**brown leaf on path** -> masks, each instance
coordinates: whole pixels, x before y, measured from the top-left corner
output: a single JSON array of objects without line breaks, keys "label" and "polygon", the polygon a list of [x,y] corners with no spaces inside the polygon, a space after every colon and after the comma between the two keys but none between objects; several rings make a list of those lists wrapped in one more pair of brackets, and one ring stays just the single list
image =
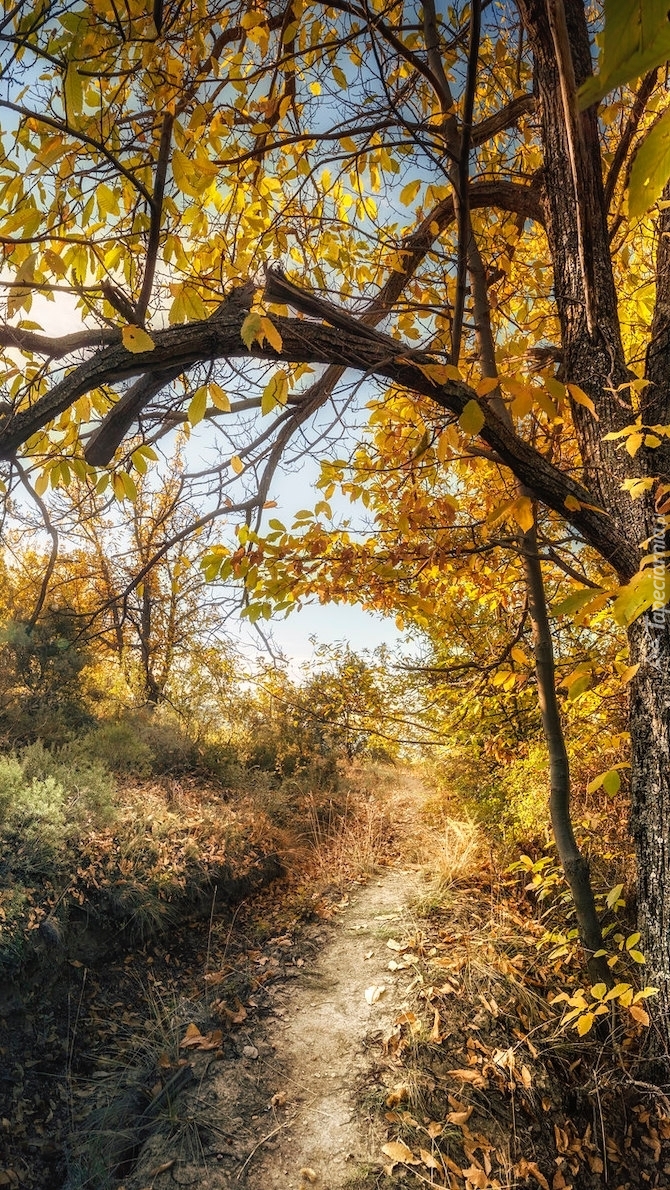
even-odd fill
[{"label": "brown leaf on path", "polygon": [[179,1048],[191,1048],[203,1050],[212,1050],[220,1047],[223,1041],[223,1032],[220,1030],[215,1030],[206,1035],[202,1035],[196,1024],[190,1023],[187,1028],[186,1033],[180,1044]]},{"label": "brown leaf on path", "polygon": [[409,1088],[407,1084],[401,1083],[394,1087],[386,1098],[386,1106],[390,1108],[394,1107],[398,1104],[407,1099],[409,1094]]},{"label": "brown leaf on path", "polygon": [[469,1168],[460,1170],[461,1174],[471,1186],[476,1188],[476,1190],[486,1190],[490,1183],[488,1178],[483,1168],[472,1164]]},{"label": "brown leaf on path", "polygon": [[549,1184],[546,1178],[540,1170],[536,1162],[532,1162],[522,1158],[515,1168],[514,1172],[523,1178],[528,1178],[529,1174],[535,1179],[543,1190],[550,1190]]},{"label": "brown leaf on path", "polygon": [[441,1135],[443,1131],[443,1125],[435,1121],[431,1121],[426,1127],[426,1131],[429,1136],[434,1139]]},{"label": "brown leaf on path", "polygon": [[310,1167],[304,1167],[300,1169],[300,1177],[311,1184],[318,1182],[318,1175],[315,1170]]},{"label": "brown leaf on path", "polygon": [[435,1044],[441,1044],[443,1037],[440,1031],[440,1025],[441,1023],[439,1011],[436,1007],[434,1010],[434,1020],[429,1040]]},{"label": "brown leaf on path", "polygon": [[270,1103],[272,1107],[284,1106],[288,1099],[288,1091],[283,1090],[274,1094],[271,1099]]},{"label": "brown leaf on path", "polygon": [[473,1069],[457,1068],[448,1071],[449,1074],[460,1079],[464,1082],[466,1082],[477,1088],[484,1088],[488,1087],[488,1080],[478,1071]]},{"label": "brown leaf on path", "polygon": [[190,1023],[187,1027],[184,1037],[180,1043],[179,1048],[187,1048],[193,1046],[198,1046],[200,1042],[205,1039],[198,1028],[194,1023]]},{"label": "brown leaf on path", "polygon": [[420,1149],[420,1156],[423,1163],[429,1170],[437,1170],[438,1172],[442,1172],[442,1167],[428,1151],[424,1149]]},{"label": "brown leaf on path", "polygon": [[410,1148],[401,1141],[392,1141],[382,1146],[382,1151],[386,1156],[390,1157],[393,1164],[402,1163],[412,1165],[417,1165],[421,1163],[419,1158],[415,1156]]},{"label": "brown leaf on path", "polygon": [[447,1114],[446,1121],[450,1123],[460,1126],[464,1125],[470,1118],[474,1108],[471,1106],[462,1111],[453,1111]]}]

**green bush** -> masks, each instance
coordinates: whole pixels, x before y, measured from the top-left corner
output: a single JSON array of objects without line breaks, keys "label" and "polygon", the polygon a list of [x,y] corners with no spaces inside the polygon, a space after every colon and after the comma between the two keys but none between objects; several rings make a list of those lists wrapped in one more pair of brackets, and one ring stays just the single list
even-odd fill
[{"label": "green bush", "polygon": [[138,729],[140,725],[127,719],[121,719],[102,723],[86,734],[77,744],[77,749],[83,757],[89,757],[92,762],[101,764],[109,771],[121,775],[149,776],[154,771],[156,759],[153,749]]},{"label": "green bush", "polygon": [[51,777],[61,786],[68,799],[68,817],[73,821],[92,819],[98,824],[108,820],[113,813],[115,783],[112,774],[102,760],[94,757],[86,749],[86,736],[82,741],[75,741],[53,750],[47,748],[39,741],[23,750],[20,755],[21,766],[25,780],[43,781]]}]

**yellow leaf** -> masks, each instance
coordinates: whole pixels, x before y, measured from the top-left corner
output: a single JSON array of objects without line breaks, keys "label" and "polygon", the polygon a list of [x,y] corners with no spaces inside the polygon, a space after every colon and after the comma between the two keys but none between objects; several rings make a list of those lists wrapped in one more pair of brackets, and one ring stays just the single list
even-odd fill
[{"label": "yellow leaf", "polygon": [[636,432],[629,435],[626,439],[625,448],[631,457],[634,457],[644,440],[644,434]]},{"label": "yellow leaf", "polygon": [[128,351],[136,354],[154,350],[155,344],[150,335],[143,329],[130,324],[122,328],[122,339],[123,345]]},{"label": "yellow leaf", "polygon": [[413,1165],[420,1165],[420,1159],[416,1157],[408,1146],[401,1141],[392,1141],[382,1146],[382,1151],[386,1156],[390,1157],[393,1163],[401,1163]]},{"label": "yellow leaf", "polygon": [[534,516],[532,503],[529,497],[525,496],[520,496],[514,502],[510,510],[514,519],[524,532],[528,532],[532,527],[534,523]]},{"label": "yellow leaf", "polygon": [[465,433],[473,436],[478,434],[481,430],[485,422],[485,415],[479,404],[475,399],[471,399],[465,406],[458,420],[460,428]]},{"label": "yellow leaf", "polygon": [[187,415],[189,422],[193,427],[203,420],[206,411],[207,403],[207,386],[200,386],[196,391],[188,407]]},{"label": "yellow leaf", "polygon": [[415,179],[404,186],[400,192],[400,202],[405,206],[409,206],[416,197],[422,184],[421,179]]},{"label": "yellow leaf", "polygon": [[244,463],[238,455],[233,455],[231,459],[230,464],[234,472],[239,475],[243,472],[244,468]]},{"label": "yellow leaf", "polygon": [[[442,385],[446,384],[450,380],[462,382],[463,378],[459,369],[455,366],[451,364],[426,364],[428,365],[417,364],[419,370],[430,380]],[[405,362],[401,358],[397,362]]]},{"label": "yellow leaf", "polygon": [[41,497],[47,489],[49,484],[49,472],[44,470],[35,482],[34,487],[36,494]]},{"label": "yellow leaf", "polygon": [[309,89],[311,93],[315,96],[321,95],[321,85],[319,81],[314,81],[309,85]]},{"label": "yellow leaf", "polygon": [[487,395],[497,388],[499,387],[499,380],[494,377],[485,377],[476,386],[476,391],[478,396],[483,397]]},{"label": "yellow leaf", "polygon": [[67,114],[70,119],[75,116],[81,113],[83,105],[83,95],[82,78],[73,62],[69,62],[67,68],[64,83],[64,90]]},{"label": "yellow leaf", "polygon": [[580,502],[577,498],[572,495],[569,495],[565,498],[564,505],[568,510],[575,511],[579,511],[582,506]]},{"label": "yellow leaf", "polygon": [[572,398],[575,402],[587,408],[592,414],[596,420],[600,420],[593,401],[578,385],[569,382],[566,387]]},{"label": "yellow leaf", "polygon": [[332,70],[332,75],[339,87],[343,90],[348,90],[348,82],[346,76],[341,68],[333,65]]},{"label": "yellow leaf", "polygon": [[261,399],[261,411],[264,416],[273,410],[276,405],[285,405],[288,395],[288,379],[285,373],[280,370],[273,375],[264,388]]},{"label": "yellow leaf", "polygon": [[586,1035],[592,1027],[595,1018],[593,1012],[586,1012],[579,1016],[576,1023],[577,1032],[581,1036]]},{"label": "yellow leaf", "polygon": [[211,382],[208,387],[211,400],[216,408],[224,412],[230,412],[231,407],[229,398],[221,387],[216,382]]},{"label": "yellow leaf", "polygon": [[260,322],[260,328],[259,341],[263,342],[266,339],[269,343],[277,352],[281,352],[283,347],[282,337],[273,322],[268,317],[261,317]]}]

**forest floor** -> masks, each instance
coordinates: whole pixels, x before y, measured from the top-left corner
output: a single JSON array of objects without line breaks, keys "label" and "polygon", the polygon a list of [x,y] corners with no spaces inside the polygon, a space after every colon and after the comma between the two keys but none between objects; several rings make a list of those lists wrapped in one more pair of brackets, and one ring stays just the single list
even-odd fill
[{"label": "forest floor", "polygon": [[11,1073],[24,1079],[13,1119],[1,1120],[9,1154],[0,1184],[27,1190],[161,1190],[179,1185],[214,1190],[382,1190],[429,1185],[465,1190],[631,1190],[638,1187],[670,1187],[670,1107],[643,1085],[645,1068],[618,1043],[561,1028],[561,1009],[550,1001],[576,978],[565,966],[550,965],[537,945],[544,929],[522,883],[499,872],[474,825],[461,819],[414,772],[390,770],[349,816],[313,834],[308,851],[285,838],[287,875],[222,917],[192,924],[91,972],[71,963],[71,985],[39,1024],[23,1021],[22,1058]]}]

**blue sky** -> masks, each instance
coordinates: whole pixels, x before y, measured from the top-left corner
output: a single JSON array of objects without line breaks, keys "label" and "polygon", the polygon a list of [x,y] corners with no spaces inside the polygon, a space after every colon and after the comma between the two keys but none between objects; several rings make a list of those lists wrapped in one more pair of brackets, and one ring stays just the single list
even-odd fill
[{"label": "blue sky", "polygon": [[[264,631],[269,631],[275,646],[297,666],[311,658],[315,649],[309,638],[314,637],[321,643],[331,644],[347,641],[355,651],[372,650],[383,644],[393,647],[402,644],[403,636],[397,629],[394,619],[367,612],[357,606],[332,604],[322,605],[317,600],[285,618],[278,618],[262,625]],[[301,459],[298,465],[277,470],[269,497],[278,504],[268,515],[276,516],[290,526],[294,515],[299,509],[312,507],[321,496],[314,487],[318,472],[318,447],[314,456]],[[75,299],[60,293],[54,303],[36,296],[29,317],[40,323],[46,332],[53,335],[69,333],[81,327],[80,315],[75,308]],[[336,497],[330,502],[337,518],[351,517],[354,524],[361,522],[362,509]],[[239,642],[244,649],[255,650],[262,642],[258,634],[247,624],[238,624]],[[347,444],[343,443],[343,457],[347,452]]]}]

